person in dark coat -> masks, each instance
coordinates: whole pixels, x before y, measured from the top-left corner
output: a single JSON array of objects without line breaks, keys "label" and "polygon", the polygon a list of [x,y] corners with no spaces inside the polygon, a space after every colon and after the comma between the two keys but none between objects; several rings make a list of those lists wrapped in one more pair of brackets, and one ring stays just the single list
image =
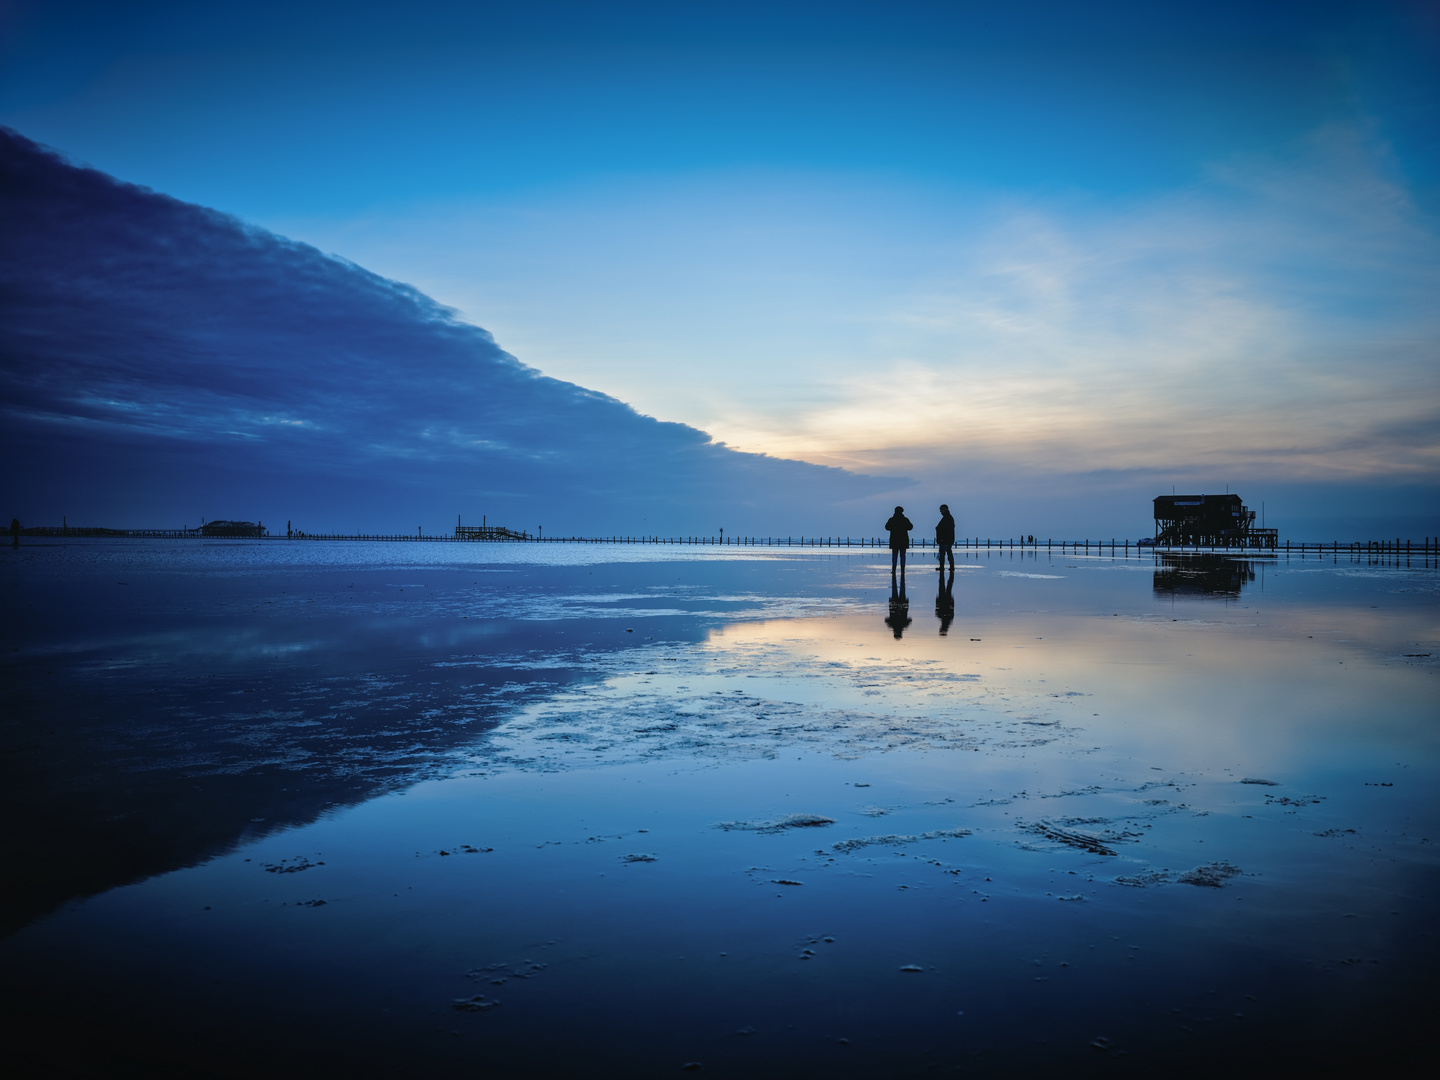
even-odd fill
[{"label": "person in dark coat", "polygon": [[890,537],[889,544],[892,554],[892,577],[898,562],[903,577],[907,551],[910,543],[909,532],[914,526],[904,514],[902,506],[896,506],[894,513],[884,526]]},{"label": "person in dark coat", "polygon": [[940,507],[941,518],[935,527],[935,537],[937,549],[937,558],[938,568],[943,573],[945,560],[948,555],[950,569],[953,574],[955,564],[952,547],[955,541],[956,523],[947,505],[942,503]]}]

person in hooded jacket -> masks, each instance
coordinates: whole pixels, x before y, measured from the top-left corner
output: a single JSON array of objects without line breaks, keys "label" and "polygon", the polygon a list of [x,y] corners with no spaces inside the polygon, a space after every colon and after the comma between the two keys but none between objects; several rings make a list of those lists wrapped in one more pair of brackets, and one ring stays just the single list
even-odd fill
[{"label": "person in hooded jacket", "polygon": [[955,564],[952,547],[955,541],[956,523],[947,505],[942,503],[939,508],[942,517],[935,527],[935,534],[938,568],[943,572],[946,558],[948,555],[950,569],[953,574]]},{"label": "person in hooded jacket", "polygon": [[902,506],[896,506],[894,513],[884,526],[890,537],[889,545],[892,553],[892,577],[898,564],[903,577],[906,560],[906,553],[910,544],[909,533],[914,526],[904,514]]}]

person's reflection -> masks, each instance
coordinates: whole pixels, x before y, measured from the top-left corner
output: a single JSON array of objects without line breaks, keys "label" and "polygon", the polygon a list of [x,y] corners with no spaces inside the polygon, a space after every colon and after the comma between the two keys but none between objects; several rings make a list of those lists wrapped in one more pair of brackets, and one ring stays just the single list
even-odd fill
[{"label": "person's reflection", "polygon": [[905,629],[910,625],[912,621],[908,613],[908,599],[906,595],[903,571],[897,583],[896,579],[892,574],[892,592],[889,602],[889,615],[884,622],[893,630],[895,639],[900,639]]},{"label": "person's reflection", "polygon": [[935,613],[940,621],[939,635],[946,636],[955,612],[955,603],[953,595],[954,579],[953,565],[947,577],[943,572],[939,575],[940,582],[935,603]]}]

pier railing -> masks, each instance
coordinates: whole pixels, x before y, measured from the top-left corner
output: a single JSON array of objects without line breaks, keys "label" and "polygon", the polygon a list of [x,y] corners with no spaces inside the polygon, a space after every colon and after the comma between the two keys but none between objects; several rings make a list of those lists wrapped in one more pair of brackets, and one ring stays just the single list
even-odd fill
[{"label": "pier railing", "polygon": [[[543,536],[498,527],[466,528],[459,535],[435,534],[310,533],[299,531],[238,539],[256,542],[305,541],[458,543],[628,544],[673,546],[862,549],[888,549],[889,537],[793,536],[771,537],[700,535],[674,536],[619,534],[596,536]],[[955,551],[1020,552],[1075,554],[1214,553],[1248,557],[1276,557],[1283,554],[1374,554],[1390,556],[1419,554],[1428,557],[1440,554],[1440,537],[1426,537],[1419,541],[1400,538],[1345,541],[1286,541],[1262,548],[1220,543],[1180,545],[1118,538],[1102,539],[957,537]],[[235,541],[236,537],[206,536],[196,529],[116,529],[92,527],[39,526],[21,529],[21,536],[223,540]],[[922,537],[911,541],[911,550],[935,552],[935,540]]]}]

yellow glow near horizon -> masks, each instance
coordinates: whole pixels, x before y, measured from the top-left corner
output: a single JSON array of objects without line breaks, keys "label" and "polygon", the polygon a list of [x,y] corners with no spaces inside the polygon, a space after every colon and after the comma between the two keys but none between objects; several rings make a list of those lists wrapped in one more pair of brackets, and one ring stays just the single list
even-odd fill
[{"label": "yellow glow near horizon", "polygon": [[979,460],[1062,475],[1109,470],[1252,472],[1291,479],[1432,478],[1440,465],[1440,308],[1440,237],[1388,173],[1382,155],[1354,130],[1324,130],[1285,153],[1221,163],[1190,187],[1101,206],[917,188],[872,177],[725,174],[664,183],[635,180],[506,208],[431,207],[408,218],[297,230],[454,304],[525,362],[551,375],[613,395],[651,416],[692,424],[733,448],[876,472],[917,472]]}]

